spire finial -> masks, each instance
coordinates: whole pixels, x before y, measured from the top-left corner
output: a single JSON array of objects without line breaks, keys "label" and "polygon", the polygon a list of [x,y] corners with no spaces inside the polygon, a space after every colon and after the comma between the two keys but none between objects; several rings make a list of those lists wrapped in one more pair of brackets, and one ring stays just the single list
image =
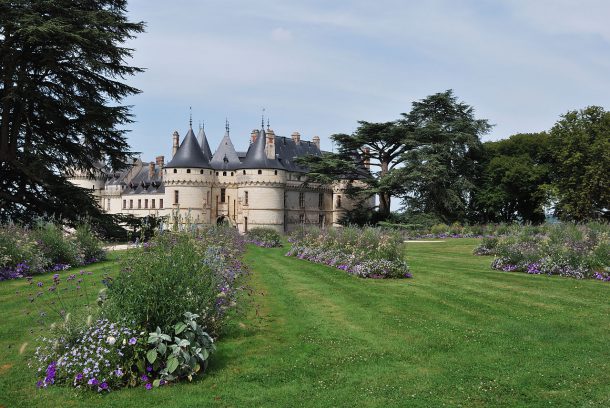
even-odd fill
[{"label": "spire finial", "polygon": [[204,130],[205,128],[205,123],[203,119],[202,122],[201,128]]},{"label": "spire finial", "polygon": [[261,123],[261,129],[264,130],[264,116],[265,108],[262,108]]},{"label": "spire finial", "polygon": [[189,107],[189,127],[192,128],[192,107]]},{"label": "spire finial", "polygon": [[270,130],[269,117],[267,120],[267,130],[269,131]]},{"label": "spire finial", "polygon": [[225,120],[225,128],[227,133],[229,133],[229,122],[227,117]]}]

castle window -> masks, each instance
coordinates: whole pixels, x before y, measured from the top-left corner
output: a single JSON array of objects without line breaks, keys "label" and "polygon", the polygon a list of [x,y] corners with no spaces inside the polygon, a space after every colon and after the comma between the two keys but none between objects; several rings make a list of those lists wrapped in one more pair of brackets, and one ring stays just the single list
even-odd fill
[{"label": "castle window", "polygon": [[318,205],[321,210],[323,206],[323,201],[324,195],[323,193],[319,193],[319,198]]},{"label": "castle window", "polygon": [[105,200],[107,201],[107,210],[110,211],[110,199]]},{"label": "castle window", "polygon": [[186,173],[187,171],[187,174],[189,174],[191,173],[191,169],[187,169]]},{"label": "castle window", "polygon": [[243,175],[246,175],[246,171],[244,169],[243,171]]},{"label": "castle window", "polygon": [[258,170],[258,174],[261,175],[262,174],[262,170]]},{"label": "castle window", "polygon": [[304,194],[305,193],[301,192],[299,194],[299,206],[300,208],[304,208],[305,206],[305,201]]},{"label": "castle window", "polygon": [[323,214],[319,214],[319,226],[321,229],[324,225],[324,218],[325,218]]},{"label": "castle window", "polygon": [[92,188],[92,190],[95,190],[95,185],[93,185]]},{"label": "castle window", "polygon": [[126,200],[123,200],[123,209],[127,208],[126,207]]},{"label": "castle window", "polygon": [[216,176],[220,175],[219,174],[219,172],[216,172]]},{"label": "castle window", "polygon": [[210,204],[210,192],[209,190],[206,194],[206,203],[209,204]]},{"label": "castle window", "polygon": [[300,214],[299,217],[299,223],[303,224],[305,219],[304,214]]},{"label": "castle window", "polygon": [[246,217],[244,217],[244,231],[247,232],[248,232],[248,218]]},{"label": "castle window", "polygon": [[202,170],[200,170],[200,174],[202,174],[203,176],[204,172],[203,170]]},{"label": "castle window", "polygon": [[155,201],[155,199],[152,199],[151,204],[151,208],[154,208],[152,209],[156,208]]},{"label": "castle window", "polygon": [[138,209],[142,208],[141,207],[141,199],[138,199]]},{"label": "castle window", "polygon": [[159,208],[163,208],[163,199],[159,199]]},{"label": "castle window", "polygon": [[129,201],[129,208],[132,209],[133,209],[133,201],[131,198]]},{"label": "castle window", "polygon": [[234,172],[231,172],[231,176],[234,176]]},{"label": "castle window", "polygon": [[225,203],[226,195],[226,190],[225,188],[221,188],[221,192],[220,201],[221,203]]},{"label": "castle window", "polygon": [[236,215],[236,200],[234,200],[233,203],[234,204],[233,207],[233,218],[235,221]]},{"label": "castle window", "polygon": [[225,170],[223,173],[223,176],[226,176],[227,174],[227,173]]},{"label": "castle window", "polygon": [[274,172],[274,175],[277,175],[278,173],[276,169]]},{"label": "castle window", "polygon": [[177,173],[177,169],[173,169],[173,173]]},{"label": "castle window", "polygon": [[342,203],[341,202],[341,195],[338,195],[337,197],[336,206],[337,208],[341,208]]},{"label": "castle window", "polygon": [[148,199],[145,199],[144,204],[144,208],[147,209],[148,209]]},{"label": "castle window", "polygon": [[179,202],[179,192],[180,191],[176,190],[174,192],[174,204],[178,204]]},{"label": "castle window", "polygon": [[244,200],[245,205],[248,205],[248,199],[249,199],[248,195],[248,191],[245,191]]}]

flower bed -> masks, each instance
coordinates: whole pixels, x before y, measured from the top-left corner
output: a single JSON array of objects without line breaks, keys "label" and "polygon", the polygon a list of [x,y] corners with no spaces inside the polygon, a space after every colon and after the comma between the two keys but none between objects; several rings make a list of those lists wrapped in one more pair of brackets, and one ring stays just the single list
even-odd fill
[{"label": "flower bed", "polygon": [[398,233],[369,228],[343,227],[345,228],[321,230],[317,229],[300,230],[292,234],[289,240],[293,245],[286,255],[295,257],[335,267],[353,275],[364,278],[408,278],[412,277],[408,270],[402,238]]},{"label": "flower bed", "polygon": [[244,240],[233,228],[211,227],[192,233],[167,233],[156,236],[146,245],[126,254],[122,261],[119,276],[104,276],[103,282],[107,287],[98,294],[97,307],[87,302],[87,314],[72,316],[63,309],[58,310],[57,305],[63,305],[61,298],[74,285],[85,288],[86,273],[70,275],[63,280],[56,274],[50,288],[44,292],[42,281],[36,284],[29,278],[32,290],[29,298],[34,306],[46,303],[63,321],[54,323],[43,338],[32,363],[37,369],[41,378],[38,383],[39,387],[61,384],[83,389],[105,392],[127,386],[141,386],[148,389],[203,374],[224,326],[237,309],[241,293],[247,290],[242,281],[247,273],[240,259],[244,250]]},{"label": "flower bed", "polygon": [[87,224],[79,225],[71,235],[65,234],[58,225],[48,222],[37,224],[31,229],[11,224],[0,226],[0,280],[20,278],[51,271],[59,271],[67,269],[73,266],[81,266],[105,259],[106,253],[103,248],[102,241],[95,235]]},{"label": "flower bed", "polygon": [[282,246],[280,234],[276,231],[270,228],[253,228],[246,233],[245,238],[246,242],[256,245],[260,247],[265,247],[269,248],[274,247],[280,247]]},{"label": "flower bed", "polygon": [[510,234],[496,239],[484,239],[474,252],[477,255],[495,255],[491,267],[498,270],[524,272],[530,274],[542,274],[566,276],[580,279],[589,278],[610,281],[610,228],[608,224],[592,223],[584,225],[578,225],[566,223],[535,227],[527,226],[512,229]]}]

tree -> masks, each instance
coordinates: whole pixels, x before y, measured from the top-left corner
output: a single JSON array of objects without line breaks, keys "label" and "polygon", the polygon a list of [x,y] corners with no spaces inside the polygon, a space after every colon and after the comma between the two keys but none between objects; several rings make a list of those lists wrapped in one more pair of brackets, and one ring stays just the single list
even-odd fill
[{"label": "tree", "polygon": [[556,197],[556,215],[561,219],[566,220],[583,221],[595,219],[610,219],[610,112],[606,112],[602,107],[591,106],[579,111],[570,111],[563,115],[550,131],[550,150],[552,154],[552,184]]},{"label": "tree", "polygon": [[475,222],[522,222],[539,223],[545,220],[544,206],[547,202],[547,189],[550,175],[548,136],[545,132],[533,134],[518,134],[504,140],[483,143],[484,157],[482,164],[482,173],[477,180],[473,198],[471,202],[470,215],[471,220]]},{"label": "tree", "polygon": [[[309,181],[326,183],[338,180],[359,180],[359,184],[351,183],[348,192],[352,195],[371,196],[377,194],[379,198],[378,218],[385,219],[390,215],[391,196],[398,187],[399,180],[394,177],[394,172],[403,160],[402,156],[408,147],[404,142],[406,135],[404,129],[395,122],[375,123],[359,121],[359,127],[352,135],[342,134],[335,134],[331,136],[332,140],[338,144],[338,153],[328,153],[320,157],[311,156],[301,159],[300,163],[309,167]],[[363,168],[363,161],[367,161],[374,170],[370,172]],[[368,208],[363,210],[371,214]]]},{"label": "tree", "polygon": [[400,170],[400,178],[402,182],[401,194],[408,213],[425,213],[434,215],[447,223],[465,220],[475,183],[477,173],[480,169],[480,161],[482,157],[482,148],[480,138],[492,128],[486,119],[475,119],[474,108],[457,100],[451,89],[444,92],[435,94],[413,104],[411,111],[403,114],[401,125],[409,136],[408,147],[405,151],[402,158],[404,165]]},{"label": "tree", "polygon": [[67,183],[64,172],[69,169],[92,170],[97,162],[104,161],[114,168],[120,168],[130,155],[123,125],[131,122],[129,107],[120,105],[122,98],[140,92],[120,80],[143,70],[125,63],[134,51],[121,45],[144,30],[144,22],[129,22],[126,13],[126,0],[0,0],[0,223],[9,219],[27,221],[38,215],[53,214],[66,220],[85,215],[101,218],[102,212],[88,193]]}]

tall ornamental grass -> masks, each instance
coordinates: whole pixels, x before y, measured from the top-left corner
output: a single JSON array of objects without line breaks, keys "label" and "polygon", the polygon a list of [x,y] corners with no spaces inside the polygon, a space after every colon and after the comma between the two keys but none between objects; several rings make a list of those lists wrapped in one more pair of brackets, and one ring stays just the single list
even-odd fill
[{"label": "tall ornamental grass", "polygon": [[314,228],[310,229],[301,229],[293,233],[289,240],[293,245],[286,255],[332,266],[343,270],[352,275],[365,278],[411,278],[406,261],[404,244],[401,235],[397,232],[368,227],[363,228],[351,227],[331,228],[322,230]]}]

